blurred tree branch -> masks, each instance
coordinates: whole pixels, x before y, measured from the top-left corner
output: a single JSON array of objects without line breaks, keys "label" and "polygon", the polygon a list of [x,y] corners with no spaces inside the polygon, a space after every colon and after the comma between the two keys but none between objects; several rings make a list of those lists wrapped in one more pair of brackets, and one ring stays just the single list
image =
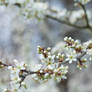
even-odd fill
[{"label": "blurred tree branch", "polygon": [[82,9],[84,12],[85,17],[86,25],[82,26],[74,24],[68,21],[62,20],[56,16],[53,16],[53,14],[50,14],[53,12],[55,12],[56,14],[59,13],[55,10],[51,9],[49,9],[49,11],[51,13],[47,13],[46,16],[45,14],[46,18],[47,18],[57,21],[60,23],[65,24],[69,26],[74,27],[80,29],[87,29],[92,30],[92,26],[90,26],[89,19],[88,18],[87,11],[85,7],[86,6],[79,2],[76,2]]},{"label": "blurred tree branch", "polygon": [[[85,5],[84,5],[80,2],[76,1],[78,2],[75,2],[77,5],[81,7],[84,12],[84,16],[85,14],[84,18],[85,16],[86,25],[83,26],[77,25],[68,21],[69,20],[66,21],[61,19],[56,16],[55,16],[51,13],[55,12],[57,16],[58,12],[59,11],[52,9],[50,9],[46,10],[50,13],[46,13],[45,16],[46,18],[54,20],[59,22],[60,23],[65,24],[72,27],[80,29],[88,29],[92,31],[92,26],[90,26],[89,19],[88,18],[87,11],[85,7]],[[20,8],[21,8],[21,4],[17,3],[14,4],[14,5]]]}]

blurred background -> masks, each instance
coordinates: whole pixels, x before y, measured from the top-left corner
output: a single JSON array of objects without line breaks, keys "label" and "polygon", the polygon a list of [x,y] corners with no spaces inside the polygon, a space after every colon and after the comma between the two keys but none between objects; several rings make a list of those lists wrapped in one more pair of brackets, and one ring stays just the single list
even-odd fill
[{"label": "blurred background", "polygon": [[[37,50],[37,46],[39,45],[43,47],[51,47],[53,48],[57,46],[62,46],[63,42],[63,38],[66,36],[70,36],[75,39],[79,39],[83,42],[84,42],[92,38],[92,32],[91,32],[88,30],[83,29],[83,30],[78,29],[62,24],[50,19],[45,19],[42,21],[38,21],[38,22],[34,20],[30,21],[30,23],[25,22],[19,17],[21,16],[17,16],[17,12],[18,12],[17,8],[13,7],[13,8],[8,7],[7,9],[4,7],[0,7],[0,59],[4,61],[5,62],[9,63],[13,61],[13,59],[16,59],[20,61],[23,61],[28,64],[34,64],[39,63],[38,58]],[[92,92],[92,65],[90,64],[87,69],[80,71],[77,70],[72,67],[72,72],[68,75],[68,79],[60,82],[61,83],[57,83],[51,80],[49,82],[42,84],[38,85],[40,84],[33,81],[33,80],[29,78],[30,82],[28,83],[29,85],[29,89],[25,92]],[[73,0],[43,0],[46,1],[49,5],[49,7],[54,7],[57,9],[68,8],[66,9],[72,10],[74,6],[73,5]],[[8,71],[4,69],[3,68],[0,72],[0,90],[5,86],[3,85],[8,85],[9,73],[5,73]],[[92,3],[89,3],[86,7],[91,10],[92,10]],[[2,92],[1,90],[0,92]]]}]

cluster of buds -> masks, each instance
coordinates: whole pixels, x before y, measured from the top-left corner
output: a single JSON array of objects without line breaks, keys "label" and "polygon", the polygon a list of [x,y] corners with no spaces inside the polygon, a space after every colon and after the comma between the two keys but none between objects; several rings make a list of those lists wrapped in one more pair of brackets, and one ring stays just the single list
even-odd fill
[{"label": "cluster of buds", "polygon": [[[43,47],[38,46],[37,50],[40,56],[40,61],[42,62],[43,66],[40,70],[39,72],[43,73],[42,74],[42,75],[41,79],[45,79],[46,80],[50,79],[54,79],[58,81],[62,79],[65,79],[66,77],[66,75],[68,71],[68,66],[61,65],[62,60],[63,62],[64,57],[63,53],[61,56],[60,52],[58,55],[53,55],[51,52],[51,48],[50,47],[46,49],[42,48]],[[36,80],[38,75],[39,74],[36,74]],[[39,78],[38,79],[39,81]]]},{"label": "cluster of buds", "polygon": [[79,40],[75,40],[70,37],[65,37],[64,40],[66,42],[65,47],[70,48],[72,48],[77,52],[75,53],[80,52],[81,53],[83,49],[83,46],[82,46],[80,41]]},{"label": "cluster of buds", "polygon": [[37,50],[40,55],[41,62],[42,62],[48,65],[54,63],[55,55],[51,54],[51,48],[49,47],[46,49],[42,48],[39,46],[38,46]]},{"label": "cluster of buds", "polygon": [[50,65],[43,67],[45,68],[42,68],[36,72],[36,73],[32,75],[33,79],[40,82],[45,82],[49,80],[49,79],[53,79],[57,81],[60,81],[62,79],[66,79],[66,74],[68,71],[68,66],[63,66],[63,65],[59,67],[57,66],[55,65],[57,64],[52,64],[54,65]]},{"label": "cluster of buds", "polygon": [[[72,54],[72,58],[75,54],[75,61],[77,61],[77,64],[78,68],[82,69],[82,67],[86,67],[87,66],[83,63],[86,63],[88,61],[92,61],[91,59],[92,57],[92,40],[82,43],[78,40],[75,40],[70,37],[65,37],[65,39],[64,39],[66,43],[65,46],[69,52],[70,51],[72,50],[72,51],[76,53],[74,54]],[[88,55],[89,58],[87,58]]]}]

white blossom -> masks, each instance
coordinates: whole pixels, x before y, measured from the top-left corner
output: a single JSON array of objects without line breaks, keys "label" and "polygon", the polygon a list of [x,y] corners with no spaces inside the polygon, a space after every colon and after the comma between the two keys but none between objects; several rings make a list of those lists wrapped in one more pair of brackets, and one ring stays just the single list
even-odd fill
[{"label": "white blossom", "polygon": [[87,49],[87,53],[88,55],[92,55],[92,49]]},{"label": "white blossom", "polygon": [[77,58],[76,52],[75,51],[71,51],[71,53],[66,54],[66,58],[67,57],[65,61],[67,61],[71,64],[73,61],[77,61],[76,56]]}]

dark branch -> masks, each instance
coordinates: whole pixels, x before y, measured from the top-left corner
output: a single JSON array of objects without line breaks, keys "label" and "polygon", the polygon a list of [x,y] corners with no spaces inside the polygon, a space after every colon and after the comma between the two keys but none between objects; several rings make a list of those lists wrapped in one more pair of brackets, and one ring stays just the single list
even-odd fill
[{"label": "dark branch", "polygon": [[47,18],[55,20],[59,22],[60,23],[68,25],[72,27],[78,28],[81,29],[85,29],[83,28],[88,29],[89,29],[88,26],[79,26],[66,21],[61,20],[58,18],[49,14],[46,14],[46,16]]},{"label": "dark branch", "polygon": [[63,20],[62,21],[59,17],[58,19],[57,17],[52,15],[51,13],[53,12],[57,14],[58,12],[55,10],[49,9],[50,14],[48,13],[45,15],[46,17],[47,18],[57,21],[60,23],[65,24],[69,26],[74,27],[80,29],[87,29],[92,30],[92,27],[90,26],[88,17],[86,8],[85,7],[82,3],[78,2],[75,3],[78,3],[80,5],[83,10],[85,15],[86,25],[82,26],[70,23],[70,22]]}]

